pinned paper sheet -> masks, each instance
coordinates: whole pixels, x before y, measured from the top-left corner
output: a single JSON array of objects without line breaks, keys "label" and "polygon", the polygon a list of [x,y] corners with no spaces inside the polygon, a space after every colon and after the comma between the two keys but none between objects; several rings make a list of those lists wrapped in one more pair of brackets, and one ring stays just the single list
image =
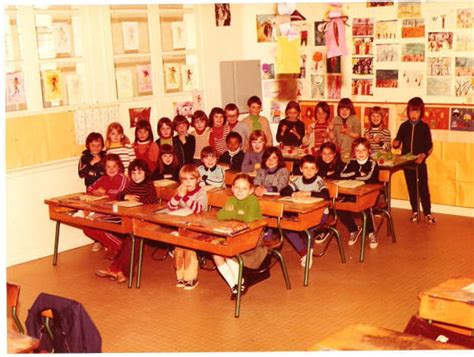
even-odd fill
[{"label": "pinned paper sheet", "polygon": [[299,39],[289,40],[287,37],[281,36],[277,38],[276,68],[276,74],[300,74],[300,43]]},{"label": "pinned paper sheet", "polygon": [[43,71],[44,93],[45,101],[54,101],[63,99],[63,81],[60,69],[52,70]]},{"label": "pinned paper sheet", "polygon": [[130,70],[116,70],[117,93],[119,99],[124,98],[131,98],[133,97],[133,93],[132,74]]}]

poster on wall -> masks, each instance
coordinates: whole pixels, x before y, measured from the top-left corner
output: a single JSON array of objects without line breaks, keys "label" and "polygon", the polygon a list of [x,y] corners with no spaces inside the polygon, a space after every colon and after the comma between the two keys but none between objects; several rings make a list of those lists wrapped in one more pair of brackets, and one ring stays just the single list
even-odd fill
[{"label": "poster on wall", "polygon": [[266,15],[256,15],[257,38],[257,42],[276,42],[276,29],[274,26],[274,21],[275,15],[271,14]]},{"label": "poster on wall", "polygon": [[124,98],[132,98],[133,96],[133,90],[132,73],[131,71],[127,69],[122,69],[124,70],[116,70],[117,95],[119,99]]},{"label": "poster on wall", "polygon": [[341,98],[342,76],[340,75],[334,75],[328,74],[327,77],[327,95],[328,99],[339,99]]},{"label": "poster on wall", "polygon": [[314,24],[314,38],[315,40],[314,45],[317,46],[325,46],[326,44],[325,39],[325,35],[326,21],[315,21]]},{"label": "poster on wall", "polygon": [[424,75],[424,71],[418,70],[403,70],[401,71],[400,72],[400,77],[399,81],[400,87],[413,88],[421,88],[423,85]]},{"label": "poster on wall", "polygon": [[305,77],[306,79],[306,71],[307,55],[305,54],[300,54],[300,64],[301,62],[300,69],[300,74],[299,72],[298,78],[304,79]]},{"label": "poster on wall", "polygon": [[376,47],[376,61],[379,62],[398,62],[399,60],[399,45],[397,44],[377,44]]},{"label": "poster on wall", "polygon": [[291,40],[284,36],[279,36],[277,40],[276,59],[276,74],[300,74],[300,42],[298,38]]},{"label": "poster on wall", "polygon": [[194,102],[192,101],[184,101],[180,102],[175,102],[173,103],[175,115],[182,115],[189,119],[191,118],[194,111]]},{"label": "poster on wall", "polygon": [[153,91],[152,80],[151,67],[150,63],[146,65],[138,65],[136,66],[136,70],[138,82],[138,91],[140,94],[143,93],[149,93]]},{"label": "poster on wall", "polygon": [[272,123],[279,123],[285,116],[285,109],[288,102],[287,101],[283,101],[276,99],[272,99],[270,102],[270,119]]},{"label": "poster on wall", "polygon": [[425,107],[425,113],[424,111],[423,121],[427,123],[430,127],[430,129],[437,130],[449,130],[449,108],[445,107]]},{"label": "poster on wall", "polygon": [[65,22],[53,22],[53,33],[54,37],[55,49],[56,53],[62,54],[66,54],[71,53],[72,47],[71,42],[72,44],[71,33],[71,27],[69,23]]},{"label": "poster on wall", "polygon": [[473,28],[473,9],[471,8],[468,8],[464,9],[458,9],[456,15],[456,20],[457,28],[460,29],[469,29]]},{"label": "poster on wall", "polygon": [[474,58],[472,57],[455,57],[455,75],[458,76],[474,76]]},{"label": "poster on wall", "polygon": [[130,124],[130,128],[136,127],[137,122],[143,120],[149,122],[150,120],[151,107],[141,107],[137,108],[128,108]]},{"label": "poster on wall", "polygon": [[352,53],[354,55],[372,55],[373,53],[373,37],[353,37],[352,42],[353,40]]},{"label": "poster on wall", "polygon": [[352,22],[352,35],[355,36],[373,36],[374,26],[374,19],[372,18],[354,18]]},{"label": "poster on wall", "polygon": [[397,38],[398,29],[397,24],[398,24],[397,20],[385,20],[383,21],[376,21],[375,24],[375,38],[378,40],[393,40]]},{"label": "poster on wall", "polygon": [[122,22],[123,47],[125,51],[137,51],[139,48],[139,27],[138,22]]},{"label": "poster on wall", "polygon": [[[310,71],[313,73],[317,73],[321,74],[326,73],[326,71],[325,62],[326,64],[324,52],[318,50],[314,51],[311,57],[311,62]],[[338,57],[332,57],[336,60],[336,62]]]},{"label": "poster on wall", "polygon": [[393,6],[394,4],[394,2],[390,1],[367,1],[366,3],[367,7],[378,7]]},{"label": "poster on wall", "polygon": [[451,80],[446,78],[431,77],[427,77],[427,95],[430,96],[438,96],[443,97],[450,96],[451,94]]},{"label": "poster on wall", "polygon": [[399,2],[398,5],[398,18],[403,19],[408,19],[418,17],[422,16],[421,15],[421,7],[419,2]]},{"label": "poster on wall", "polygon": [[177,63],[165,63],[164,66],[165,88],[167,90],[178,90],[180,87],[181,78],[179,68],[179,64]]},{"label": "poster on wall", "polygon": [[66,89],[67,93],[68,103],[70,105],[80,104],[84,101],[83,96],[83,84],[80,76],[73,74],[75,75],[69,75],[65,76]]},{"label": "poster on wall", "polygon": [[390,70],[377,70],[376,73],[376,87],[379,88],[397,88],[398,86],[398,70],[392,70],[394,69]]},{"label": "poster on wall", "polygon": [[316,99],[320,99],[325,97],[325,79],[324,75],[311,75],[311,98]]},{"label": "poster on wall", "polygon": [[373,94],[373,79],[367,79],[369,78],[365,79],[352,79],[351,91],[352,95],[368,96],[372,96]]},{"label": "poster on wall", "polygon": [[199,90],[195,89],[192,91],[193,99],[193,109],[194,111],[199,110],[205,111],[204,99],[204,95],[202,90]]},{"label": "poster on wall", "polygon": [[180,21],[178,22],[172,22],[171,24],[172,36],[172,43],[173,49],[183,49],[186,47],[186,43],[185,39],[186,39],[184,22]]},{"label": "poster on wall", "polygon": [[5,82],[6,88],[6,105],[13,105],[26,104],[26,97],[24,85],[24,76],[22,71],[16,71],[18,72],[7,73]]},{"label": "poster on wall", "polygon": [[62,100],[64,96],[63,91],[63,81],[60,69],[54,70],[47,70],[42,72],[43,76],[44,93],[44,97],[45,101],[55,101]]},{"label": "poster on wall", "polygon": [[332,74],[341,73],[341,57],[339,56],[335,57],[327,58],[326,61],[326,69],[328,74]]},{"label": "poster on wall", "polygon": [[186,65],[182,64],[180,68],[181,68],[182,88],[183,91],[189,91],[195,88],[196,86],[195,80],[196,78],[195,69],[194,65]]},{"label": "poster on wall", "polygon": [[470,52],[474,51],[474,38],[472,33],[470,32],[464,32],[462,33],[458,33],[456,34],[455,43],[455,51],[463,51]]},{"label": "poster on wall", "polygon": [[474,124],[473,115],[474,113],[472,108],[451,108],[451,130],[462,131],[474,131]]},{"label": "poster on wall", "polygon": [[230,4],[228,3],[216,3],[215,6],[215,16],[216,26],[219,27],[226,26],[230,26],[231,24],[231,13]]},{"label": "poster on wall", "polygon": [[452,75],[451,64],[451,58],[449,57],[428,57],[427,59],[428,75],[431,76],[450,76]]},{"label": "poster on wall", "polygon": [[458,97],[466,97],[472,99],[470,100],[474,99],[474,78],[456,78],[455,81],[455,96]]},{"label": "poster on wall", "polygon": [[402,38],[420,38],[425,36],[425,27],[424,20],[423,18],[419,18],[417,19],[404,19],[402,23]]},{"label": "poster on wall", "polygon": [[352,60],[352,73],[355,74],[360,75],[364,75],[373,74],[373,57],[353,57]]},{"label": "poster on wall", "polygon": [[275,64],[270,62],[265,62],[267,63],[262,63],[261,68],[262,75],[262,79],[265,80],[274,79],[275,77]]},{"label": "poster on wall", "polygon": [[405,43],[407,44],[402,44],[402,48],[401,52],[402,62],[424,62],[425,60],[425,47],[424,43]]},{"label": "poster on wall", "polygon": [[453,32],[428,32],[428,50],[431,52],[438,52],[448,50],[452,50],[453,40]]}]

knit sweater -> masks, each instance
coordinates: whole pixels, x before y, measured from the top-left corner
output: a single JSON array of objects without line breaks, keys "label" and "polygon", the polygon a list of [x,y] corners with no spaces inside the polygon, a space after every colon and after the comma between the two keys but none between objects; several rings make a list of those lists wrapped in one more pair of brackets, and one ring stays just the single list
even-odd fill
[{"label": "knit sweater", "polygon": [[219,166],[215,166],[212,168],[207,168],[203,165],[198,166],[198,170],[201,176],[201,185],[210,185],[216,187],[224,187],[224,182],[225,174],[223,169]]},{"label": "knit sweater", "polygon": [[310,179],[305,179],[302,175],[292,182],[290,182],[286,187],[281,190],[280,194],[283,196],[291,196],[295,192],[300,191],[307,192],[311,192],[311,197],[320,197],[326,200],[330,199],[329,198],[329,192],[327,188],[323,179],[320,176],[316,175]]},{"label": "knit sweater", "polygon": [[184,197],[180,197],[177,192],[171,199],[168,203],[168,208],[171,210],[176,210],[180,208],[188,208],[194,213],[200,213],[203,211],[207,211],[207,195],[205,191],[201,186],[197,186],[194,190],[187,192]]},{"label": "knit sweater", "polygon": [[340,174],[346,165],[341,161],[336,161],[332,163],[328,164],[323,161],[322,158],[318,158],[317,163],[318,170],[317,175],[323,178],[324,179],[328,179],[335,180],[340,179]]},{"label": "knit sweater", "polygon": [[160,172],[160,168],[159,165],[151,175],[151,179],[152,181],[164,179],[170,179],[179,182],[179,167],[174,167],[171,165],[163,165],[163,168]]},{"label": "knit sweater", "polygon": [[395,140],[400,141],[402,146],[401,150],[402,154],[411,153],[415,155],[423,153],[427,156],[432,152],[433,146],[430,129],[428,125],[424,122],[420,120],[414,125],[408,120],[401,124],[396,137]]},{"label": "knit sweater", "polygon": [[124,190],[128,183],[128,179],[123,173],[119,173],[114,176],[105,175],[100,178],[87,188],[87,192],[91,193],[95,190],[99,188],[103,188],[106,192],[104,193],[112,199],[116,200],[119,194]]},{"label": "knit sweater", "polygon": [[147,164],[151,173],[155,170],[157,163],[159,151],[158,145],[150,140],[145,142],[134,142],[133,146],[135,153],[136,158],[139,159],[144,160]]},{"label": "knit sweater", "polygon": [[[184,164],[184,152],[183,147],[178,137],[174,135],[174,137],[169,140],[171,140],[171,144],[173,147],[175,151],[177,158],[178,162],[180,166]],[[155,141],[158,146],[159,146],[164,144],[163,139],[159,138]]]},{"label": "knit sweater", "polygon": [[258,169],[256,175],[254,182],[255,186],[262,186],[266,188],[270,192],[279,192],[288,185],[289,177],[289,173],[285,166],[276,170],[262,169]]},{"label": "knit sweater", "polygon": [[242,172],[252,172],[256,170],[255,165],[258,164],[260,165],[262,160],[263,152],[258,153],[251,151],[249,151],[245,153],[242,165]]},{"label": "knit sweater", "polygon": [[355,133],[360,135],[361,129],[360,120],[354,115],[350,115],[346,120],[344,125],[344,120],[339,116],[334,116],[332,123],[334,127],[335,145],[340,148],[341,156],[342,161],[347,162],[350,160],[351,149],[352,143],[354,139],[348,135],[341,133],[341,128],[342,130],[345,125],[350,132]]},{"label": "knit sweater", "polygon": [[[248,115],[234,127],[233,131],[234,131],[240,134],[242,138],[242,147],[245,153],[249,150],[249,142],[248,142],[250,134],[254,131],[251,117]],[[268,147],[273,145],[273,138],[269,122],[267,118],[263,116],[259,116],[259,122],[262,128],[261,130],[265,133]]]},{"label": "knit sweater", "polygon": [[82,152],[82,155],[79,161],[78,167],[78,171],[79,177],[84,178],[85,185],[87,187],[91,185],[102,176],[104,175],[104,164],[103,160],[105,156],[105,151],[100,151],[99,155],[102,160],[92,165],[90,163],[94,157],[91,152],[87,149]]},{"label": "knit sweater", "polygon": [[117,154],[120,158],[123,164],[125,169],[127,169],[130,163],[136,158],[135,154],[135,150],[133,148],[130,144],[126,144],[125,146],[114,146],[114,145],[107,149],[107,154]]},{"label": "knit sweater", "polygon": [[178,139],[175,141],[181,145],[184,156],[184,162],[185,164],[194,162],[193,161],[194,155],[195,155],[196,145],[196,139],[193,135],[189,134],[188,133],[185,137],[185,143],[183,143],[179,137],[180,136],[176,136],[174,137]]},{"label": "knit sweater", "polygon": [[[295,121],[291,121],[285,118],[285,119],[281,120],[278,127],[276,138],[277,141],[289,146],[299,146],[302,144],[302,140],[305,134],[305,126],[303,122],[299,120]],[[294,128],[300,137],[299,138],[289,131]],[[281,129],[284,124],[287,128],[283,135],[281,135]]]},{"label": "knit sweater", "polygon": [[[375,154],[379,152],[385,153],[389,151],[391,147],[391,137],[389,129],[380,129],[380,127],[373,127],[364,131],[364,136],[367,137],[370,144],[371,154]],[[377,143],[375,137],[379,137],[380,141]]]},{"label": "knit sweater", "polygon": [[235,171],[240,172],[242,169],[242,165],[244,158],[244,152],[240,149],[235,153],[231,154],[229,150],[228,150],[222,154],[219,158],[219,163],[222,163],[230,165],[229,169]]},{"label": "knit sweater", "polygon": [[195,146],[194,159],[199,160],[200,160],[200,158],[201,152],[204,147],[209,145],[210,128],[206,127],[202,134],[198,134],[195,130],[191,131],[191,136],[192,134],[195,138],[196,143]]},{"label": "knit sweater", "polygon": [[[235,197],[231,197],[226,203],[224,207],[219,210],[216,217],[220,220],[237,220],[249,223],[259,219],[263,218],[261,211],[260,205],[256,196],[254,195],[249,195],[244,199],[240,200]],[[225,208],[231,205],[233,209],[229,211]]]},{"label": "knit sweater", "polygon": [[[364,163],[360,163],[355,159],[351,159],[346,165],[340,175],[341,179],[352,179],[365,182],[366,183],[377,183],[378,181],[379,168],[376,162],[369,157]],[[361,175],[362,172],[366,175]]]},{"label": "knit sweater", "polygon": [[228,125],[223,125],[225,126],[211,128],[209,136],[209,145],[215,148],[218,154],[218,156],[222,155],[227,149],[226,140],[227,135],[230,131],[230,129]]},{"label": "knit sweater", "polygon": [[139,195],[139,201],[145,204],[155,204],[159,202],[157,197],[156,190],[151,180],[146,180],[140,183],[135,183],[134,181],[130,181],[126,187],[118,196],[118,200],[124,200],[126,195]]}]

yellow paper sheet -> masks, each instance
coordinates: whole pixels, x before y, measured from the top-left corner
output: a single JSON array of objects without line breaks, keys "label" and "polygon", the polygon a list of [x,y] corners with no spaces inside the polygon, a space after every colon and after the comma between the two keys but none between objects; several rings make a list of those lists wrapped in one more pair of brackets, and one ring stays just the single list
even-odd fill
[{"label": "yellow paper sheet", "polygon": [[283,36],[277,38],[276,66],[276,74],[296,74],[300,73],[300,39],[298,38],[290,41],[287,37]]}]

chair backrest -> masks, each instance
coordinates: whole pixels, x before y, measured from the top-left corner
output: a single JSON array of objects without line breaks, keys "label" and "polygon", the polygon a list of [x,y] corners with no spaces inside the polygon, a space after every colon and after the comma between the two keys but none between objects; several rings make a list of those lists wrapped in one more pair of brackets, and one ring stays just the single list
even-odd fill
[{"label": "chair backrest", "polygon": [[220,208],[224,207],[224,206],[231,196],[226,195],[222,194],[215,194],[212,192],[208,192],[207,194],[209,211],[212,208]]},{"label": "chair backrest", "polygon": [[270,217],[276,219],[276,223],[278,231],[280,237],[279,242],[277,249],[282,246],[284,240],[284,236],[283,231],[281,227],[281,221],[283,216],[284,208],[284,203],[280,202],[268,201],[261,200],[259,201],[262,213],[263,216]]},{"label": "chair backrest", "polygon": [[384,183],[388,183],[390,180],[390,171],[388,170],[380,170],[379,172],[379,176],[378,178],[380,182]]},{"label": "chair backrest", "polygon": [[293,171],[294,166],[294,162],[290,161],[286,161],[285,159],[285,166],[290,173]]},{"label": "chair backrest", "polygon": [[336,199],[338,196],[338,185],[332,182],[327,182],[326,185],[329,192],[329,195],[331,199]]},{"label": "chair backrest", "polygon": [[7,282],[7,306],[10,311],[11,311],[12,317],[18,329],[21,334],[24,334],[24,329],[17,315],[17,310],[19,302],[20,286],[16,284]]}]

